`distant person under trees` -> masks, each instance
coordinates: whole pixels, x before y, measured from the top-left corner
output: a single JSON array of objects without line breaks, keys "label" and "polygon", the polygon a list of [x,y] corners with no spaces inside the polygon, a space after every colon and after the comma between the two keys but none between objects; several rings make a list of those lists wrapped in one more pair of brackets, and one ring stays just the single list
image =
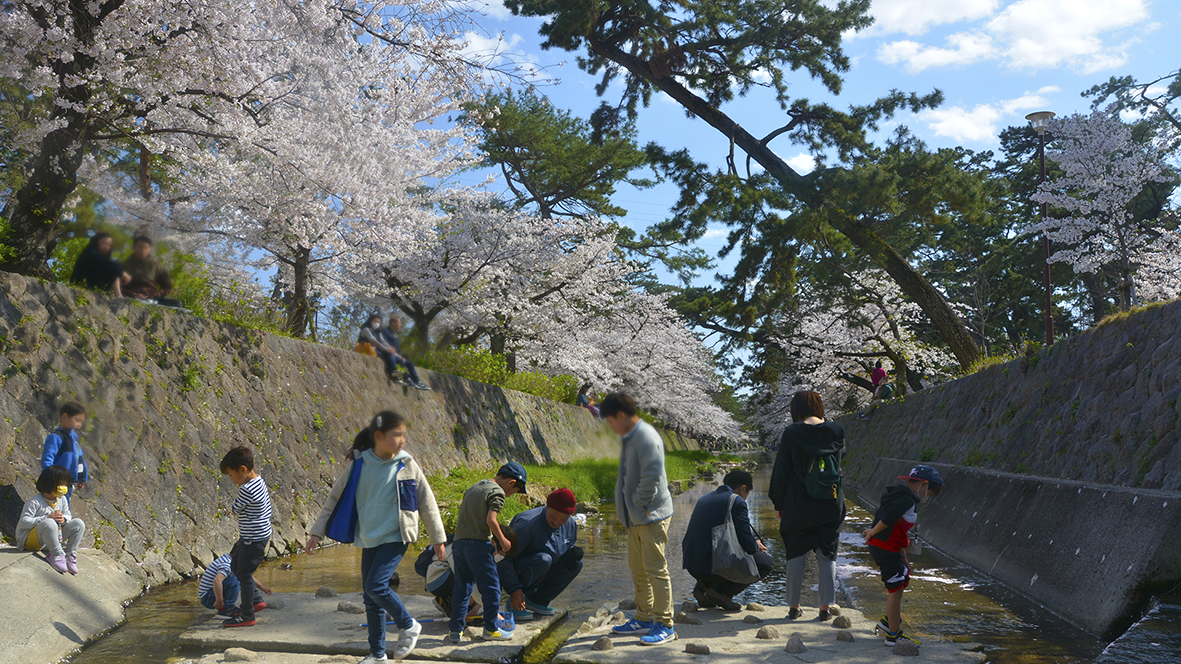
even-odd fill
[{"label": "distant person under trees", "polygon": [[589,385],[584,385],[578,393],[576,401],[577,405],[589,410],[594,417],[599,418],[600,416],[599,410],[593,401],[588,395]]},{"label": "distant person under trees", "polygon": [[889,400],[893,396],[895,389],[893,385],[889,381],[889,377],[880,360],[878,360],[871,376],[871,379],[873,383],[874,391],[871,401],[859,416],[860,420],[868,420],[875,409],[884,401]]},{"label": "distant person under trees", "polygon": [[71,283],[81,285],[98,291],[108,291],[117,297],[123,297],[122,286],[130,281],[130,277],[123,269],[119,262],[112,258],[113,238],[109,233],[100,232],[92,236],[75,263],[70,279]]},{"label": "distant person under trees", "polygon": [[141,299],[158,299],[169,294],[172,289],[172,281],[169,272],[153,254],[153,247],[151,239],[142,235],[133,239],[132,254],[122,262],[123,271],[131,278],[124,291],[130,297]]},{"label": "distant person under trees", "polygon": [[408,384],[420,390],[430,390],[431,388],[421,381],[418,375],[414,364],[402,351],[398,335],[403,326],[402,320],[397,315],[391,315],[388,324],[388,328],[382,331],[382,339],[391,350],[392,360],[396,369],[400,366],[406,368],[406,375],[403,380]]}]

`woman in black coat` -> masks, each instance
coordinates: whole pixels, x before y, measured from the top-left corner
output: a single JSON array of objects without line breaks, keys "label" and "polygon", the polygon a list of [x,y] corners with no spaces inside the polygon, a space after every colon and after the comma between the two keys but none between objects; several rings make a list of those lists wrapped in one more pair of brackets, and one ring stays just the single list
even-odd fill
[{"label": "woman in black coat", "polygon": [[117,297],[123,297],[121,286],[131,280],[125,273],[117,260],[112,259],[113,237],[109,234],[101,232],[92,236],[75,263],[70,279],[71,283],[78,284],[97,290],[108,291]]},{"label": "woman in black coat", "polygon": [[788,619],[801,617],[800,600],[806,554],[814,550],[819,568],[819,620],[828,620],[830,606],[835,600],[835,562],[840,530],[846,515],[845,499],[842,488],[835,499],[818,499],[811,496],[805,487],[803,480],[812,458],[832,454],[841,460],[845,449],[843,429],[837,423],[824,421],[824,406],[821,398],[816,392],[802,391],[793,395],[790,406],[793,423],[784,430],[770,481],[769,496],[781,521],[780,532],[785,546],[787,561],[786,584],[790,608]]}]

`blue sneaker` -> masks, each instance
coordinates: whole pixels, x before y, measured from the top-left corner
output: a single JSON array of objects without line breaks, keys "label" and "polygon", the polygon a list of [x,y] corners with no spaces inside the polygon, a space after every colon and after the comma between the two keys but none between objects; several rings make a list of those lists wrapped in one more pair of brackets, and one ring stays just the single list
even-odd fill
[{"label": "blue sneaker", "polygon": [[634,618],[621,625],[613,626],[612,633],[627,635],[650,631],[656,624],[652,621],[641,621]]},{"label": "blue sneaker", "polygon": [[453,644],[460,644],[462,640],[462,631],[453,631],[449,633],[448,638],[449,642]]},{"label": "blue sneaker", "polygon": [[526,610],[519,611],[514,609],[511,613],[515,621],[519,622],[532,621],[534,618],[533,612]]},{"label": "blue sneaker", "polygon": [[550,606],[534,603],[527,599],[526,598],[525,603],[526,609],[534,614],[545,616],[555,616],[556,610]]},{"label": "blue sneaker", "polygon": [[494,631],[489,631],[486,627],[482,634],[481,638],[487,641],[510,640],[514,637],[514,632],[502,629]]},{"label": "blue sneaker", "polygon": [[666,626],[659,622],[655,622],[647,635],[641,636],[641,643],[644,645],[657,645],[676,640],[677,636],[673,628]]}]

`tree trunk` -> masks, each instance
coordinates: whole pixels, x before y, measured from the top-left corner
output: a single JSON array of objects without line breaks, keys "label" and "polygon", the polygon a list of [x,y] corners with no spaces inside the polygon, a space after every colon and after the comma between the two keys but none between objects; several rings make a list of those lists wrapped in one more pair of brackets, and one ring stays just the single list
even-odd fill
[{"label": "tree trunk", "polygon": [[293,282],[292,292],[287,304],[287,321],[286,328],[288,332],[298,339],[305,336],[309,321],[308,278],[311,249],[298,246],[291,266],[293,271]]},{"label": "tree trunk", "polygon": [[[767,170],[785,190],[795,195],[808,205],[813,207],[823,205],[822,197],[809,180],[797,173],[770,148],[748,132],[727,115],[679,83],[674,77],[654,74],[649,64],[591,36],[588,43],[595,53],[617,63],[635,75],[648,81],[692,113],[716,129]],[[919,305],[965,370],[981,357],[980,350],[973,341],[964,323],[952,309],[940,292],[908,264],[896,250],[874,233],[847,221],[830,219],[836,229],[847,236],[860,249],[872,256],[897,283],[902,291]]]},{"label": "tree trunk", "polygon": [[[85,110],[91,98],[90,86],[73,84],[74,80],[85,79],[95,60],[81,47],[69,62],[56,59],[52,69],[59,83],[57,96],[64,102],[56,106],[49,116],[49,123],[65,120],[64,126],[51,131],[43,138],[33,160],[29,177],[7,203],[1,215],[8,221],[9,231],[4,240],[13,250],[11,259],[0,262],[0,270],[45,278],[52,278],[47,262],[56,245],[61,213],[64,205],[77,186],[77,174],[92,132],[92,120]],[[90,45],[104,18],[123,4],[123,0],[108,0],[91,13],[94,3],[70,2],[70,22],[75,36],[83,46]]]},{"label": "tree trunk", "polygon": [[1106,314],[1108,303],[1102,292],[1101,279],[1098,273],[1085,272],[1081,274],[1081,278],[1090,300],[1091,310],[1091,315],[1093,324],[1098,324]]}]

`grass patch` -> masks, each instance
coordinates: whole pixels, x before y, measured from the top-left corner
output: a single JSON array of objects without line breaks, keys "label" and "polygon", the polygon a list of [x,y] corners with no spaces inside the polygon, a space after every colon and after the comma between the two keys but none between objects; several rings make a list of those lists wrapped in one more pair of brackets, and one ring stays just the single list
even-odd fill
[{"label": "grass patch", "polygon": [[[543,466],[525,464],[530,484],[551,488],[568,487],[574,492],[579,501],[594,503],[614,500],[614,489],[618,471],[618,460],[614,458],[584,459],[565,464],[551,464]],[[447,507],[442,509],[445,526],[449,530],[454,529],[456,514],[465,491],[479,480],[493,478],[497,469],[490,467],[475,468],[463,466],[429,478],[436,500]],[[705,451],[674,451],[666,453],[666,471],[669,481],[695,478],[702,469],[716,470],[721,463],[741,461],[739,457],[729,454],[715,455]],[[501,515],[501,523],[507,523],[512,517],[529,507],[516,496],[509,498]]]},{"label": "grass patch", "polygon": [[1155,302],[1131,308],[1127,311],[1114,313],[1103,318],[1094,326],[1097,329],[1113,323],[1126,320],[1135,315],[1169,304],[1174,301],[1167,301]]},{"label": "grass patch", "polygon": [[998,354],[1000,355],[985,356],[975,362],[959,374],[959,377],[971,375],[993,366],[1003,364],[1016,359],[1016,356],[1009,354]]}]

